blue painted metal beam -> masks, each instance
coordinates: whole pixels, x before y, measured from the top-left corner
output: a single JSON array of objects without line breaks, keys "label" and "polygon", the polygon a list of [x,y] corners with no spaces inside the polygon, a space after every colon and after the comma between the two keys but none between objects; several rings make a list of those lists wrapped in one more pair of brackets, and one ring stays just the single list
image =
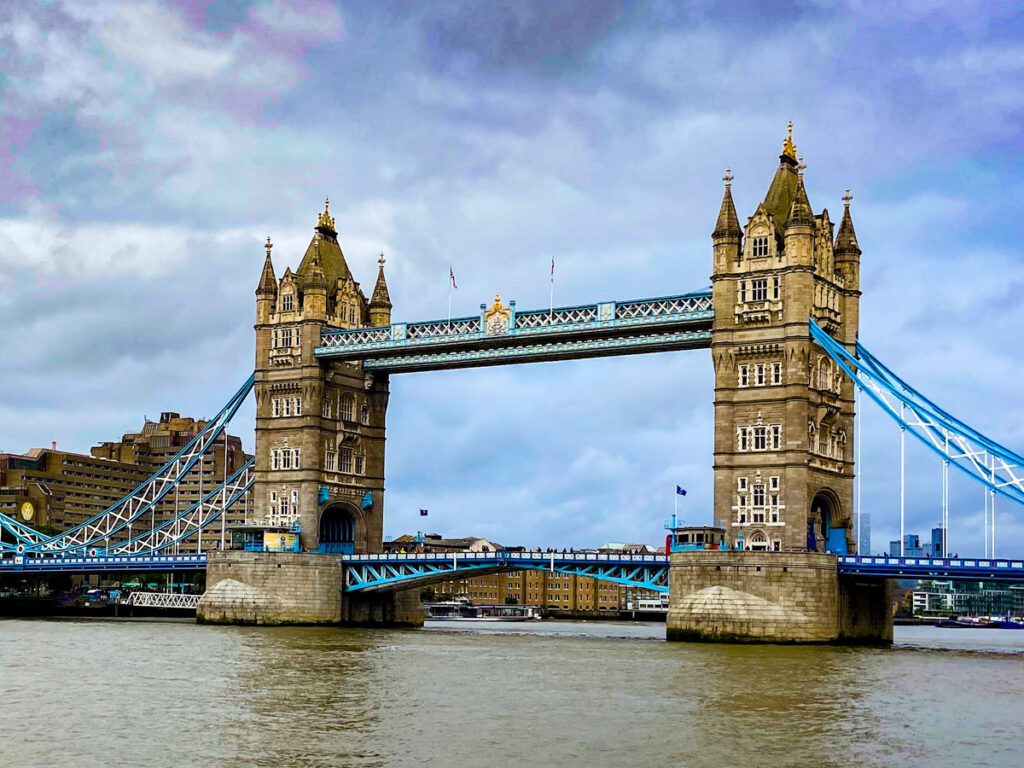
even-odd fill
[{"label": "blue painted metal beam", "polygon": [[409,588],[443,581],[517,570],[543,570],[588,577],[632,587],[668,592],[668,558],[664,555],[639,555],[587,553],[501,552],[478,553],[458,552],[459,553],[370,554],[341,556],[345,572],[345,590],[351,592],[386,591]]},{"label": "blue painted metal beam", "polygon": [[922,558],[856,555],[852,556],[840,556],[838,560],[838,571],[840,575],[856,575],[883,578],[949,580],[958,581],[995,581],[1024,583],[1024,560],[1001,559],[945,558]]},{"label": "blue painted metal beam", "polygon": [[57,573],[138,572],[169,572],[202,571],[206,569],[206,553],[183,555],[154,555],[120,556],[98,555],[94,557],[73,557],[19,556],[0,559],[0,575],[28,573],[34,574]]},{"label": "blue painted metal beam", "polygon": [[408,372],[618,355],[709,347],[713,308],[709,289],[675,296],[518,312],[513,302],[496,314],[483,307],[479,317],[396,324],[386,327],[350,330],[324,329],[315,356],[329,359],[362,361],[365,369],[395,372]]}]

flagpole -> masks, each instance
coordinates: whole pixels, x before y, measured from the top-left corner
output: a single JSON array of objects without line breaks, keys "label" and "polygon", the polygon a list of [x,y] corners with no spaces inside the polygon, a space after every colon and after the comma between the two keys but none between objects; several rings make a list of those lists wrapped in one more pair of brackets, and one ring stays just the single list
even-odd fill
[{"label": "flagpole", "polygon": [[553,293],[554,271],[554,259],[552,259],[551,267],[550,280],[550,286],[549,309],[549,316],[553,314]]}]

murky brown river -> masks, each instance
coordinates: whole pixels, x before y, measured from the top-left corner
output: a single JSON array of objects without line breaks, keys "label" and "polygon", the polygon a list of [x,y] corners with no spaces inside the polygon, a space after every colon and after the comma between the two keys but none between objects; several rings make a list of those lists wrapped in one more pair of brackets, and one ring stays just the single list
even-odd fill
[{"label": "murky brown river", "polygon": [[891,649],[666,644],[663,625],[577,623],[432,625],[420,631],[373,631],[305,628],[215,628],[167,621],[0,620],[0,766],[421,766],[715,766],[1024,766],[1024,631],[897,628],[897,646]]}]

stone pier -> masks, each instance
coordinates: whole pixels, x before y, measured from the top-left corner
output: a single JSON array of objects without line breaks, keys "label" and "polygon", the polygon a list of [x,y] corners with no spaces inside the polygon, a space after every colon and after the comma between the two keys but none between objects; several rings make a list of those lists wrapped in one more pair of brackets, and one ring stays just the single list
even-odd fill
[{"label": "stone pier", "polygon": [[892,643],[891,581],[838,576],[836,556],[827,554],[741,551],[696,551],[673,553],[670,559],[670,602],[666,633],[667,640],[726,642],[876,644]]},{"label": "stone pier", "polygon": [[197,623],[275,625],[420,626],[424,620],[417,590],[359,595],[343,595],[343,571],[340,556],[327,554],[227,551],[208,553],[207,590],[200,600],[197,612]]}]

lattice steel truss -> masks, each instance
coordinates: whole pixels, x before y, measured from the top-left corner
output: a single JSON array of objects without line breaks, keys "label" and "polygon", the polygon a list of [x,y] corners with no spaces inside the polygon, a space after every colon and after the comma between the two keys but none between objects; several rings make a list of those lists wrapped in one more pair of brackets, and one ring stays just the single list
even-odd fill
[{"label": "lattice steel truss", "polygon": [[950,414],[900,378],[857,341],[854,354],[829,336],[815,321],[810,320],[811,336],[854,382],[875,401],[890,418],[943,459],[992,491],[1019,504],[1024,504],[1024,457],[990,439]]},{"label": "lattice steel truss", "polygon": [[663,555],[622,555],[587,553],[497,552],[483,553],[462,552],[446,554],[403,554],[347,555],[342,557],[345,573],[345,591],[387,591],[449,580],[505,571],[530,570],[548,571],[591,578],[664,593],[668,592],[668,557]]},{"label": "lattice steel truss", "polygon": [[[91,519],[56,536],[45,537],[7,517],[0,515],[0,525],[17,539],[16,544],[3,544],[0,551],[14,551],[20,554],[31,553],[49,553],[61,555],[86,552],[97,547],[100,542],[107,543],[155,506],[187,476],[192,468],[218,439],[254,385],[254,376],[250,376],[246,383],[239,389],[224,408],[173,458],[131,493]],[[226,493],[225,485],[204,497],[204,501],[219,492]],[[203,505],[196,504],[201,518],[208,513]],[[187,511],[174,519],[180,522],[185,521]],[[244,468],[232,478],[237,480],[244,472]],[[117,546],[128,546],[131,541]]]}]

